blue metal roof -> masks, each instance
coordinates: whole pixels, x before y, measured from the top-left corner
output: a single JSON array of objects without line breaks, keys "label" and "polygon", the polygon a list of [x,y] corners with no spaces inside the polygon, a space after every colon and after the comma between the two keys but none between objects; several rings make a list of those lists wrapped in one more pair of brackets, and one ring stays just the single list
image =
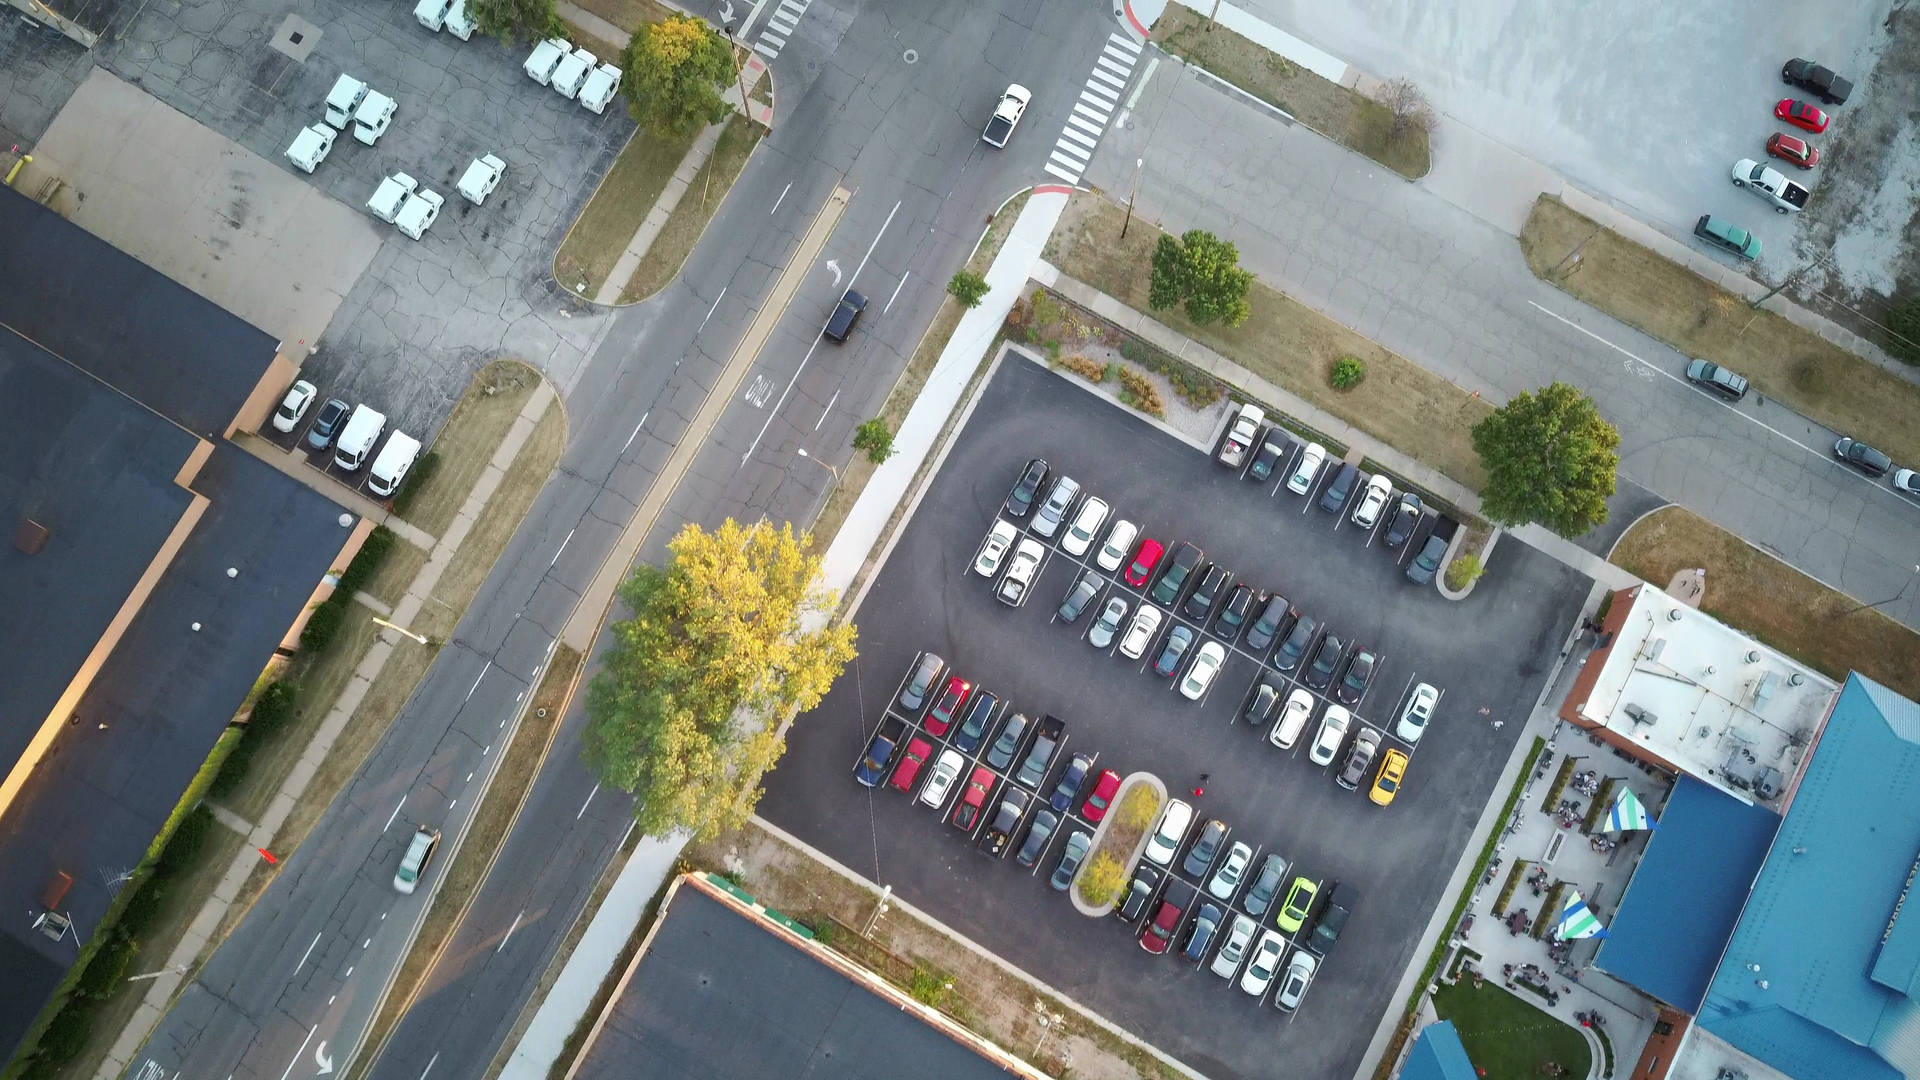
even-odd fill
[{"label": "blue metal roof", "polygon": [[1594,960],[1595,965],[1673,1007],[1696,1013],[1781,819],[1765,807],[1747,804],[1689,776],[1682,774],[1662,812],[1660,827],[1651,837]]},{"label": "blue metal roof", "polygon": [[1779,1070],[1801,1078],[1829,1076],[1872,1080],[1920,1074],[1920,1009],[1907,991],[1915,984],[1920,914],[1902,912],[1920,852],[1920,706],[1857,674],[1849,677],[1819,740],[1697,1017],[1706,1030]]},{"label": "blue metal roof", "polygon": [[1400,1080],[1476,1080],[1476,1070],[1468,1057],[1455,1027],[1450,1020],[1443,1020],[1428,1026],[1421,1031],[1399,1074]]}]

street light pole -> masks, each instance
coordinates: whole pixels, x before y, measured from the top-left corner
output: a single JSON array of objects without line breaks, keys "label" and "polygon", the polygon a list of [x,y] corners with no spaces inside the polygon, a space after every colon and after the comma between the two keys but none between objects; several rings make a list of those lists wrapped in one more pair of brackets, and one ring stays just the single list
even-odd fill
[{"label": "street light pole", "polygon": [[1871,608],[1877,609],[1885,605],[1899,601],[1904,595],[1915,579],[1920,576],[1920,564],[1915,564],[1912,572],[1895,595],[1877,602],[1857,604],[1830,617],[1835,619],[1848,616],[1864,609]]},{"label": "street light pole", "polygon": [[1136,170],[1131,187],[1127,207],[1126,216],[1123,222],[1123,227],[1120,237],[1124,241],[1127,233],[1134,207],[1134,203],[1144,162],[1144,158],[1138,158],[1136,162]]}]

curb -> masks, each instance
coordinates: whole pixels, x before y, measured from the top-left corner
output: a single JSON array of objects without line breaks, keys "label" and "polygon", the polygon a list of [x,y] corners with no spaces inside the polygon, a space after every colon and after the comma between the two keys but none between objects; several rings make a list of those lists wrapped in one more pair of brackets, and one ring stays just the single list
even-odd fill
[{"label": "curb", "polygon": [[[1145,786],[1158,793],[1161,809],[1168,803],[1169,795],[1163,781],[1154,774],[1136,771],[1125,778],[1116,792],[1107,814],[1096,829],[1092,839],[1087,862],[1082,864],[1081,873],[1091,864],[1093,856],[1099,852],[1101,843],[1117,818],[1119,808],[1128,794],[1137,786]],[[1086,903],[1079,894],[1077,886],[1080,874],[1076,874],[1072,887],[1067,890],[1072,904],[1081,914],[1097,919],[1110,914],[1118,904],[1114,900],[1100,906]],[[1149,828],[1143,831],[1132,852],[1122,863],[1123,880],[1130,877],[1153,831]]]}]

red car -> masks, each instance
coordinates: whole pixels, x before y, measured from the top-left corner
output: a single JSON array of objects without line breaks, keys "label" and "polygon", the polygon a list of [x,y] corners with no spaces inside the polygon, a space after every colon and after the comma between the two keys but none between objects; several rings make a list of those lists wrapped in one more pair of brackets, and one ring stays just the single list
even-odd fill
[{"label": "red car", "polygon": [[1140,946],[1151,954],[1160,955],[1166,952],[1183,913],[1179,906],[1170,901],[1162,900],[1154,917],[1142,928],[1139,938]]},{"label": "red car", "polygon": [[1792,99],[1782,99],[1776,106],[1774,113],[1777,119],[1815,134],[1824,132],[1830,120],[1825,113],[1810,104]]},{"label": "red car", "polygon": [[1766,144],[1766,149],[1769,154],[1803,169],[1810,169],[1816,165],[1820,159],[1819,151],[1803,139],[1781,133],[1776,133],[1770,137]]},{"label": "red car", "polygon": [[1082,814],[1088,822],[1098,822],[1102,820],[1110,805],[1112,799],[1120,786],[1121,778],[1116,772],[1110,769],[1104,769],[1097,777],[1092,791],[1083,803]]},{"label": "red car", "polygon": [[933,750],[931,744],[921,738],[915,738],[910,741],[902,760],[896,768],[891,780],[892,786],[902,792],[909,792],[921,769]]},{"label": "red car", "polygon": [[945,735],[965,701],[971,689],[971,684],[956,674],[949,679],[941,695],[927,715],[925,725],[928,733],[937,737]]},{"label": "red car", "polygon": [[1149,579],[1154,568],[1164,551],[1163,545],[1155,539],[1147,538],[1142,540],[1134,558],[1125,571],[1124,576],[1127,583],[1137,588],[1144,587]]},{"label": "red car", "polygon": [[970,834],[977,823],[995,778],[993,772],[985,766],[978,766],[973,772],[953,813],[952,824],[962,831]]}]

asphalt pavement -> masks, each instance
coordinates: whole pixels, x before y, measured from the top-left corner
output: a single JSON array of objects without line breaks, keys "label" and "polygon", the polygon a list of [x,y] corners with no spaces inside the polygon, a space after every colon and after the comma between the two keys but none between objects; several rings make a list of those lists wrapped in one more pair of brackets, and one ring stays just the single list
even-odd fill
[{"label": "asphalt pavement", "polygon": [[[567,393],[572,441],[563,462],[422,685],[342,795],[156,1031],[130,1071],[281,1078],[344,1069],[431,893],[398,898],[390,883],[402,842],[416,820],[457,834],[562,624],[686,427],[808,223],[836,185],[856,192],[825,251],[641,550],[653,559],[683,522],[740,517],[809,520],[830,477],[794,453],[800,446],[836,467],[848,458],[850,430],[876,409],[940,301],[946,277],[964,259],[986,216],[1013,190],[1035,181],[1076,86],[1114,26],[1109,12],[1085,6],[897,4],[883,20],[815,0],[775,60],[780,116],[675,284],[652,301],[617,315]],[[372,1067],[377,1076],[478,1075],[484,1070],[631,821],[625,797],[597,790],[578,760],[581,709],[571,709],[517,825],[420,998]],[[1007,152],[985,152],[977,132],[1006,82],[1017,79],[1036,91],[1036,103]],[[850,343],[817,343],[830,304],[850,285],[874,299]]]},{"label": "asphalt pavement", "polygon": [[[1620,476],[1707,518],[1863,602],[1895,597],[1913,574],[1911,532],[1918,508],[1883,482],[1870,481],[1833,461],[1829,450],[1838,434],[1755,394],[1734,406],[1693,388],[1681,376],[1688,358],[1661,342],[1580,304],[1531,275],[1513,236],[1394,174],[1168,62],[1141,89],[1130,124],[1115,128],[1093,161],[1087,181],[1110,192],[1127,189],[1142,158],[1135,214],[1176,233],[1198,226],[1235,242],[1243,265],[1291,296],[1468,389],[1497,402],[1557,379],[1579,385],[1620,430]],[[1920,591],[1881,608],[1908,626],[1920,626]]]}]

